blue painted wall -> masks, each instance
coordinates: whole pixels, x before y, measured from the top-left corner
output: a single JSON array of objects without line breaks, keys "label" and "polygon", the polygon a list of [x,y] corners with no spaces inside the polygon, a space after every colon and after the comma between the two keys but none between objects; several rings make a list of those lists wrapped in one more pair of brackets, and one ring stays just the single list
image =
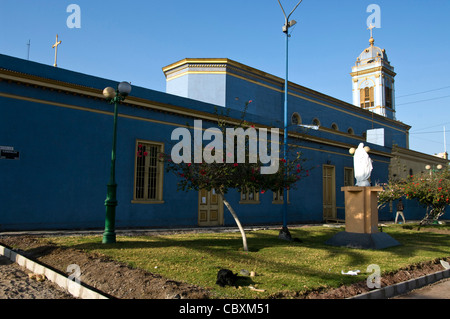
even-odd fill
[{"label": "blue painted wall", "polygon": [[[21,84],[4,80],[0,84],[0,145],[13,147],[20,152],[20,160],[0,160],[0,230],[25,229],[99,228],[104,227],[106,187],[109,177],[113,121],[113,107],[104,100]],[[172,113],[120,104],[119,109],[116,172],[118,203],[116,219],[116,227],[159,227],[196,226],[198,215],[198,194],[194,192],[177,192],[177,176],[164,172],[163,204],[133,204],[134,169],[136,139],[164,142],[166,153],[170,152],[172,130],[187,123],[193,124],[196,115],[177,115]],[[288,217],[289,222],[320,222],[322,218],[322,164],[334,165],[336,169],[336,205],[338,209],[338,218],[344,218],[344,196],[340,190],[344,180],[344,167],[353,167],[353,159],[345,148],[312,141],[307,138],[290,139],[289,143],[299,145],[304,155],[309,161],[307,166],[313,167],[309,176],[298,183],[297,189],[291,190]],[[227,101],[235,101],[228,108],[230,117],[240,118],[243,101],[253,99],[246,119],[251,122],[281,127],[280,106],[283,100],[281,92],[254,85],[235,77],[229,77],[227,81]],[[318,117],[325,127],[336,121],[340,127],[352,126],[356,136],[328,131],[307,131],[305,136],[315,137],[355,146],[362,140],[358,136],[368,124],[368,120],[360,117],[357,122],[351,114],[339,112],[339,104],[332,108],[298,98],[293,98],[291,109],[299,112],[304,122],[309,124],[313,117]],[[117,82],[6,56],[0,54],[0,68],[39,77],[41,81],[48,79],[77,86],[81,89],[102,89],[107,86],[116,86]],[[239,204],[240,194],[232,191],[226,196],[236,210],[244,224],[267,223],[281,223],[282,205],[272,204],[272,191],[260,195],[260,204]],[[134,86],[131,96],[159,104],[176,106],[183,109],[214,114],[215,105]],[[374,166],[372,181],[387,181],[389,157],[373,154]],[[224,215],[226,225],[235,225],[234,221],[225,208]],[[394,219],[392,213],[381,212],[380,217],[384,219]],[[374,150],[389,152],[389,148],[371,145]],[[212,124],[204,122],[205,127]]]}]

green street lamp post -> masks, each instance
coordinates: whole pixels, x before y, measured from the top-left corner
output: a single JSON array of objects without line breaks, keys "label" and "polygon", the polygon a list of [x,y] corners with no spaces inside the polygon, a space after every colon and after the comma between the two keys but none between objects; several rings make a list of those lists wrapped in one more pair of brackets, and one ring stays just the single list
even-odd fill
[{"label": "green street lamp post", "polygon": [[103,90],[103,94],[110,104],[114,104],[114,117],[113,136],[111,160],[111,164],[110,179],[107,185],[107,196],[105,202],[106,209],[105,228],[102,243],[116,243],[115,222],[115,214],[117,203],[116,195],[117,185],[115,179],[115,170],[116,148],[117,125],[118,109],[118,103],[124,100],[128,96],[131,91],[131,85],[127,82],[122,82],[118,84],[117,90],[115,90],[111,87],[108,87]]}]

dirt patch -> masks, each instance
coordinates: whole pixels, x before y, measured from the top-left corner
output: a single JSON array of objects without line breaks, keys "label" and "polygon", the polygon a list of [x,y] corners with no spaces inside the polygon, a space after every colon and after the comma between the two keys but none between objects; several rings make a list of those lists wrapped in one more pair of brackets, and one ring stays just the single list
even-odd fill
[{"label": "dirt patch", "polygon": [[[88,285],[116,298],[125,299],[206,299],[212,296],[211,292],[207,289],[185,283],[172,280],[140,269],[132,268],[125,264],[110,259],[102,255],[90,253],[75,249],[60,247],[50,243],[42,241],[39,237],[22,236],[0,237],[0,243],[13,248],[17,251],[29,258],[37,261],[65,273],[69,265],[76,264],[83,270],[80,280]],[[309,291],[305,293],[289,292],[280,292],[270,297],[275,299],[288,298],[311,299],[342,299],[347,298],[370,291],[365,280],[351,285],[332,289],[320,289]],[[381,278],[381,286],[384,287],[416,278],[443,270],[440,260],[436,260],[416,264],[385,275]],[[447,257],[445,261],[450,261]]]}]

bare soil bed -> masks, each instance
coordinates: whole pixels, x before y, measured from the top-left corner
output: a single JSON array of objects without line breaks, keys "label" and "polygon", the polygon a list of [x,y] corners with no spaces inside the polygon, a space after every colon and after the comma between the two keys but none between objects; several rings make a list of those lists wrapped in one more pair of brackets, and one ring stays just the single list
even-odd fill
[{"label": "bare soil bed", "polygon": [[[20,253],[29,258],[49,266],[65,274],[69,264],[78,264],[82,272],[80,280],[84,283],[101,291],[115,298],[124,299],[203,299],[214,298],[212,292],[204,288],[186,283],[175,281],[140,269],[132,268],[125,264],[114,261],[109,258],[99,254],[89,253],[76,249],[60,247],[50,243],[41,241],[38,236],[11,236],[7,237],[0,237],[0,243],[6,246],[13,247]],[[303,299],[343,299],[370,291],[365,281],[333,289],[319,289],[304,293],[290,292],[280,292],[270,297],[276,299],[294,298]],[[381,278],[381,285],[384,287],[443,270],[439,260],[434,260],[413,265],[385,275]],[[17,285],[16,281],[12,284],[10,280],[5,282],[0,276],[0,287],[10,289],[7,284]],[[28,284],[21,282],[22,286]],[[22,281],[28,279],[22,277]],[[63,295],[58,298],[65,298]]]}]

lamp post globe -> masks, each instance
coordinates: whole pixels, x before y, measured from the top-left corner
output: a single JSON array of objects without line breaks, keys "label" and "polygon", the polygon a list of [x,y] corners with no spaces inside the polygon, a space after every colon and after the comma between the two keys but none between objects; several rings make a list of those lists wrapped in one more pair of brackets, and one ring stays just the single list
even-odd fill
[{"label": "lamp post globe", "polygon": [[106,99],[110,100],[114,98],[116,93],[115,94],[115,90],[111,87],[106,87],[103,91],[103,95]]},{"label": "lamp post globe", "polygon": [[131,84],[127,82],[124,81],[124,82],[119,83],[118,88],[119,94],[120,94],[125,97],[129,95],[131,91]]}]

